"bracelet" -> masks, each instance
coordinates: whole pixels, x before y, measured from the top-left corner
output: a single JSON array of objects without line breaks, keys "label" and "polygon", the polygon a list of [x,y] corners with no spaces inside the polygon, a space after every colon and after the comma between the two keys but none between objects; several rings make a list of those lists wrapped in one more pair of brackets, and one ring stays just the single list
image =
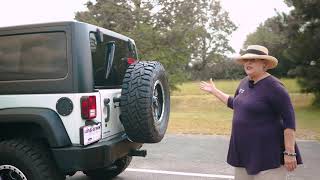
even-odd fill
[{"label": "bracelet", "polygon": [[294,153],[290,153],[286,151],[284,151],[283,154],[287,156],[296,156],[296,155],[295,151]]}]

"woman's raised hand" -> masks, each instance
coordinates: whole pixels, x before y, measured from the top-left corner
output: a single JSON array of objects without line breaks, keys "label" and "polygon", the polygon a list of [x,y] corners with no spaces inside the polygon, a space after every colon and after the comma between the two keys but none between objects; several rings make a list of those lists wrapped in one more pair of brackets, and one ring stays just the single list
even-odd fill
[{"label": "woman's raised hand", "polygon": [[211,77],[209,83],[205,82],[206,81],[201,81],[200,85],[200,89],[209,93],[213,93],[213,92],[216,88],[214,83],[213,82]]}]

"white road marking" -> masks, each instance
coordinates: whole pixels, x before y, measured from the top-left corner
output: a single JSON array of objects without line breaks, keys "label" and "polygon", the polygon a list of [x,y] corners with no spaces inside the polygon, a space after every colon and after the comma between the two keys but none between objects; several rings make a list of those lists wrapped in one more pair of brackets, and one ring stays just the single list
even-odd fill
[{"label": "white road marking", "polygon": [[226,175],[207,174],[195,173],[178,172],[172,171],[155,170],[145,169],[140,169],[128,168],[124,171],[137,172],[149,173],[160,174],[175,175],[184,176],[201,177],[215,178],[228,179],[234,179],[234,176]]}]

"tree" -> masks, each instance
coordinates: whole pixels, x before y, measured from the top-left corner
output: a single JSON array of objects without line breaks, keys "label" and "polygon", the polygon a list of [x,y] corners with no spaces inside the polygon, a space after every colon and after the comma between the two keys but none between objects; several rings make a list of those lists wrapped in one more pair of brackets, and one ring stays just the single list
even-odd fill
[{"label": "tree", "polygon": [[190,72],[189,77],[190,75],[190,79],[195,80],[200,80],[213,78],[214,79],[240,79],[244,77],[245,73],[242,66],[236,63],[232,60],[225,56],[221,55],[215,55],[215,57],[210,57],[210,59],[214,59],[214,61],[210,61],[203,69],[202,64],[203,63],[192,63],[189,65],[193,67],[187,72]]},{"label": "tree", "polygon": [[270,70],[273,75],[280,77],[284,77],[288,76],[288,72],[294,67],[294,62],[289,59],[284,53],[288,46],[289,42],[287,35],[286,27],[284,27],[284,20],[287,15],[278,13],[278,15],[268,19],[257,28],[256,31],[248,35],[246,40],[244,43],[244,49],[249,45],[256,44],[262,45],[267,47],[269,51],[269,54],[277,58],[279,62],[277,68]]},{"label": "tree", "polygon": [[208,78],[209,73],[209,65],[211,69],[213,63],[215,67],[219,63],[223,54],[234,51],[228,44],[229,40],[229,35],[237,28],[229,18],[228,13],[222,9],[219,1],[213,0],[191,0],[187,2],[179,1],[172,1],[165,0],[159,1],[162,7],[164,7],[157,15],[157,23],[161,30],[170,33],[172,37],[180,37],[178,42],[184,42],[184,52],[189,53],[187,62],[191,61],[196,65],[189,69],[191,79],[201,79]]},{"label": "tree", "polygon": [[320,42],[320,1],[318,0],[284,0],[289,6],[293,6],[294,8],[287,17],[285,23],[287,30],[287,37],[289,40],[289,45],[285,52],[286,56],[294,61],[296,65],[294,72],[299,78],[299,82],[302,86],[303,91],[313,93],[315,94],[315,99],[314,104],[320,106]]},{"label": "tree", "polygon": [[77,12],[75,17],[77,20],[97,25],[103,27],[107,28],[114,31],[124,33],[126,34],[130,32],[138,26],[143,23],[150,24],[151,19],[149,12],[152,7],[151,3],[140,0],[96,0],[96,4],[93,4],[90,0],[86,4],[89,11]]}]

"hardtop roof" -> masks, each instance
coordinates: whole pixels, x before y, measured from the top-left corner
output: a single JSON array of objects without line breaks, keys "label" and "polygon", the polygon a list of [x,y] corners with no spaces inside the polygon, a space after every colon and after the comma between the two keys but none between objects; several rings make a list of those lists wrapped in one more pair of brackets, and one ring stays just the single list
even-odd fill
[{"label": "hardtop roof", "polygon": [[128,41],[129,40],[133,42],[134,42],[134,40],[126,36],[115,32],[104,28],[87,23],[76,21],[61,21],[57,22],[53,22],[41,23],[30,24],[18,25],[14,26],[0,27],[0,32],[3,31],[8,31],[21,30],[33,28],[51,27],[56,26],[65,26],[75,24],[79,24],[87,26],[91,28],[92,29],[98,29],[106,34]]}]

